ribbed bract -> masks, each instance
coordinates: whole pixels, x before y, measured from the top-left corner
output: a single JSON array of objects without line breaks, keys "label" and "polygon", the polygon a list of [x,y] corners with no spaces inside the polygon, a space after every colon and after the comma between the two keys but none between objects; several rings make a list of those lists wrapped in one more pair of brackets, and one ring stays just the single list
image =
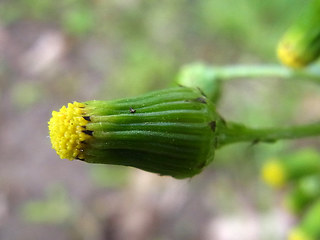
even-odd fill
[{"label": "ribbed bract", "polygon": [[164,175],[169,175],[178,178],[190,177],[200,172],[214,157],[215,141],[215,133],[219,119],[215,112],[215,108],[200,91],[183,87],[179,87],[155,92],[138,97],[113,101],[93,101],[85,102],[85,111],[90,120],[86,127],[87,131],[92,131],[92,138],[88,141],[83,155],[85,161],[93,163],[104,163],[131,166]]}]

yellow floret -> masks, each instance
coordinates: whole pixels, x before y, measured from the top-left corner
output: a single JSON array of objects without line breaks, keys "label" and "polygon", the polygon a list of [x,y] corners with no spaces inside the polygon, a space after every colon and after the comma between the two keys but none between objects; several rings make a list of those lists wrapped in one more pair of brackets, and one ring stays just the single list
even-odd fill
[{"label": "yellow floret", "polygon": [[286,174],[282,164],[278,160],[274,159],[267,161],[267,163],[263,166],[262,173],[262,177],[264,181],[268,184],[273,187],[279,188],[283,186],[285,184],[286,180]]},{"label": "yellow floret", "polygon": [[75,102],[70,104],[69,102],[68,107],[63,106],[58,113],[57,111],[52,111],[52,117],[49,122],[49,132],[52,145],[61,159],[67,159],[72,160],[76,158],[83,159],[83,151],[85,146],[84,141],[89,139],[91,136],[83,132],[84,128],[88,122],[87,120],[83,118],[83,109],[85,105],[82,103]]},{"label": "yellow floret", "polygon": [[306,64],[305,62],[301,61],[297,55],[292,51],[290,46],[288,43],[284,42],[280,42],[277,49],[277,53],[278,57],[283,64],[290,67],[295,68],[301,68],[305,66]]},{"label": "yellow floret", "polygon": [[306,235],[305,233],[298,229],[295,229],[291,231],[288,237],[288,240],[313,240],[307,236]]}]

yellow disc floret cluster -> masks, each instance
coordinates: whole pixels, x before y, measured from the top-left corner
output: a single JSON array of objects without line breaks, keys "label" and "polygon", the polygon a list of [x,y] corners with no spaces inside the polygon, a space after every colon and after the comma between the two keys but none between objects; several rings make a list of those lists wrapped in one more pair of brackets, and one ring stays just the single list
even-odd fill
[{"label": "yellow disc floret cluster", "polygon": [[295,229],[291,231],[288,237],[288,240],[312,240],[312,239],[305,235],[305,233],[298,229]]},{"label": "yellow disc floret cluster", "polygon": [[75,102],[73,103],[69,103],[67,107],[63,106],[58,113],[57,111],[52,111],[52,117],[49,122],[49,127],[50,137],[53,149],[55,149],[57,153],[61,159],[67,159],[72,160],[76,158],[83,159],[83,150],[85,146],[84,140],[85,141],[92,137],[91,136],[83,132],[84,128],[88,122],[83,116],[84,112],[83,111],[85,105],[82,103]]},{"label": "yellow disc floret cluster", "polygon": [[263,166],[262,171],[262,177],[265,182],[271,186],[277,188],[283,187],[286,181],[286,173],[284,168],[280,162],[276,159],[271,159]]},{"label": "yellow disc floret cluster", "polygon": [[280,42],[277,49],[277,53],[278,57],[281,61],[281,62],[287,66],[298,69],[303,67],[307,64],[301,60],[291,49],[289,44],[285,42]]}]

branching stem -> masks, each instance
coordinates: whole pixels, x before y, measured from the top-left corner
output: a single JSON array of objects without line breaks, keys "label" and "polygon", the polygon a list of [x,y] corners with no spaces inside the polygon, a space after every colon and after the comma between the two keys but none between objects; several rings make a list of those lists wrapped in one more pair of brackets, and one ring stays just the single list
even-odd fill
[{"label": "branching stem", "polygon": [[288,79],[292,79],[301,78],[315,82],[320,84],[320,72],[318,67],[311,68],[298,70],[293,70],[283,66],[277,65],[236,65],[234,66],[216,67],[212,67],[212,70],[216,73],[216,77],[224,81],[230,80],[236,78],[250,78],[273,77],[278,77]]},{"label": "branching stem", "polygon": [[281,127],[267,128],[256,129],[247,127],[241,124],[233,123],[228,123],[219,131],[218,147],[233,143],[240,142],[250,142],[254,143],[263,142],[274,142],[278,140],[285,139],[295,139],[307,137],[320,136],[320,122],[315,123],[296,126]]}]

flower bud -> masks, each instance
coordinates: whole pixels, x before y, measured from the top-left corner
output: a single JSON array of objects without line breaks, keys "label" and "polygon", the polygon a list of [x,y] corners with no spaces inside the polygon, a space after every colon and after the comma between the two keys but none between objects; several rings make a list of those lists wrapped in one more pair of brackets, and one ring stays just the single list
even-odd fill
[{"label": "flower bud", "polygon": [[316,175],[313,175],[305,177],[296,182],[293,187],[287,195],[285,199],[285,205],[294,213],[299,214],[303,212],[314,200],[320,197],[320,174]]},{"label": "flower bud", "polygon": [[177,77],[177,82],[178,84],[186,87],[197,88],[201,89],[208,98],[215,103],[217,103],[219,99],[221,94],[222,84],[221,80],[214,68],[205,65],[200,63],[194,63],[196,64],[185,65],[180,71]]},{"label": "flower bud", "polygon": [[178,178],[184,178],[191,177],[201,172],[203,168],[213,160],[216,143],[215,133],[217,122],[219,118],[212,103],[198,90],[182,87],[153,92],[139,97],[108,101],[89,101],[82,103],[74,102],[66,107],[62,107],[59,112],[53,112],[49,124],[50,137],[53,147],[61,158],[74,159],[79,159],[89,163],[97,163],[130,166],[163,175],[168,175]]},{"label": "flower bud", "polygon": [[306,66],[314,61],[319,57],[320,53],[320,0],[311,0],[307,7],[303,10],[305,10],[287,31],[279,42],[277,51],[279,59],[283,62],[282,63],[290,67],[297,68],[301,68]]},{"label": "flower bud", "polygon": [[288,240],[317,240],[313,238],[312,238],[308,235],[302,230],[298,228],[294,228],[296,229],[291,230],[290,234],[289,232]]},{"label": "flower bud", "polygon": [[291,240],[316,240],[320,239],[320,200],[318,200],[311,206],[303,217],[301,221],[297,227],[293,230],[291,232],[288,239]]},{"label": "flower bud", "polygon": [[267,160],[262,169],[262,177],[265,182],[269,185],[277,188],[282,187],[288,182],[292,181],[297,180],[307,175],[320,173],[320,158],[319,154],[315,151],[311,149],[306,149],[292,155],[283,157],[284,158],[274,158]]}]

